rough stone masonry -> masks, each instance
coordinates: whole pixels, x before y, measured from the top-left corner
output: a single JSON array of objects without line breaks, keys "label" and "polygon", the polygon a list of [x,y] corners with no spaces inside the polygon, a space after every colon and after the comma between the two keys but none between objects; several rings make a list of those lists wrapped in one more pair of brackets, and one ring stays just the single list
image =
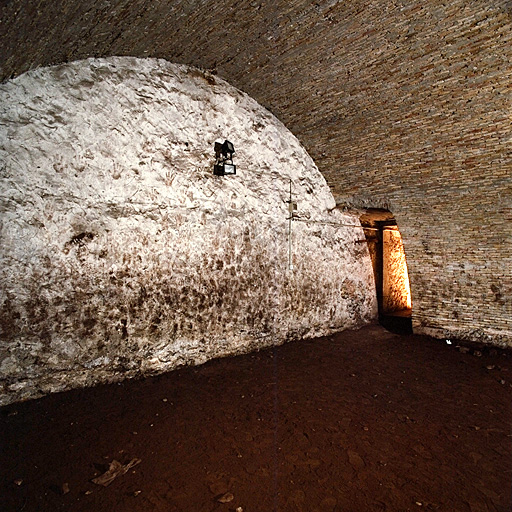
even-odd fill
[{"label": "rough stone masonry", "polygon": [[[106,59],[92,59],[31,71],[0,86],[1,227],[0,242],[0,405],[50,392],[168,370],[184,364],[199,364],[211,358],[243,352],[297,338],[318,336],[368,322],[376,317],[375,287],[366,244],[354,243],[364,237],[357,216],[337,210],[326,182],[298,140],[271,114],[245,94],[212,75],[184,65],[173,65],[163,60],[113,57]],[[237,176],[213,176],[214,142],[228,138],[234,145]],[[291,232],[289,218],[290,184],[292,199],[297,205]]]},{"label": "rough stone masonry", "polygon": [[3,81],[36,67],[94,57],[118,55],[156,57],[211,70],[268,108],[300,140],[326,179],[339,206],[387,208],[394,214],[403,238],[411,285],[414,332],[512,346],[512,159],[510,125],[512,106],[512,9],[510,0],[429,0],[357,0],[345,1],[275,0],[268,2],[249,0],[105,0],[42,2],[11,0],[0,11],[0,76]]}]

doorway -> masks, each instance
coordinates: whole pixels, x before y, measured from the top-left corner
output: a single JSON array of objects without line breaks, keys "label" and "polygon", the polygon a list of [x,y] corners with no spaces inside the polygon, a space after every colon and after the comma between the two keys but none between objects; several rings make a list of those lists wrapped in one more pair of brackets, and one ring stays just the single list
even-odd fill
[{"label": "doorway", "polygon": [[405,334],[412,333],[412,301],[405,253],[401,236],[397,223],[392,213],[387,210],[369,209],[360,218],[365,234],[372,262],[376,287],[379,315],[379,323],[390,331]]}]

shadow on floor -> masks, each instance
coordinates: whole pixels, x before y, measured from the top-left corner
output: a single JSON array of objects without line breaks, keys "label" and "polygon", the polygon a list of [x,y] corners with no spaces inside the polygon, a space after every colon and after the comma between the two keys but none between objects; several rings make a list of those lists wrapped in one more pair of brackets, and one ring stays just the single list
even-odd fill
[{"label": "shadow on floor", "polygon": [[408,335],[413,333],[412,326],[412,309],[405,309],[403,310],[379,314],[379,324],[392,333],[403,335]]},{"label": "shadow on floor", "polygon": [[[212,361],[200,367],[186,368],[160,376],[58,394],[0,409],[0,508],[3,512],[108,511],[138,512],[183,511],[255,512],[330,511],[356,512],[387,511],[509,511],[511,503],[512,451],[512,356],[506,351],[472,354],[427,337],[396,335],[374,325],[319,339],[296,342],[251,354]],[[107,487],[92,482],[112,465],[134,465]]]}]

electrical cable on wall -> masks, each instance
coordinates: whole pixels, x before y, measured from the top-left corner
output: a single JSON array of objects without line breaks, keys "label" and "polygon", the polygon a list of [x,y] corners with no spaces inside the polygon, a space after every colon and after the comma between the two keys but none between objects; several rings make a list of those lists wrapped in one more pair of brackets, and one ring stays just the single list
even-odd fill
[{"label": "electrical cable on wall", "polygon": [[292,181],[290,178],[289,189],[289,198],[288,202],[289,208],[289,215],[288,219],[289,223],[288,234],[288,266],[289,270],[293,270],[292,242],[292,223],[294,216],[293,214],[297,207],[296,203],[292,202]]}]

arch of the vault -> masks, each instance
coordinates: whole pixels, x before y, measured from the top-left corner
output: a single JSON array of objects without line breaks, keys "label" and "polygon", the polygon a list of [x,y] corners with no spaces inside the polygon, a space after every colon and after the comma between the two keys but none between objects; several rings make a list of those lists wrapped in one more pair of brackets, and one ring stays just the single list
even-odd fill
[{"label": "arch of the vault", "polygon": [[2,32],[1,78],[5,79],[35,67],[93,56],[123,55],[160,57],[210,70],[247,93],[279,118],[302,142],[325,177],[338,204],[392,209],[401,227],[415,299],[415,330],[442,336],[456,336],[476,340],[510,343],[512,327],[511,187],[509,137],[512,40],[509,1],[442,2],[372,0],[312,2],[280,0],[275,2],[190,0],[176,2],[140,0],[97,1],[82,3],[71,0],[35,4],[27,0],[11,0],[0,13]]}]

